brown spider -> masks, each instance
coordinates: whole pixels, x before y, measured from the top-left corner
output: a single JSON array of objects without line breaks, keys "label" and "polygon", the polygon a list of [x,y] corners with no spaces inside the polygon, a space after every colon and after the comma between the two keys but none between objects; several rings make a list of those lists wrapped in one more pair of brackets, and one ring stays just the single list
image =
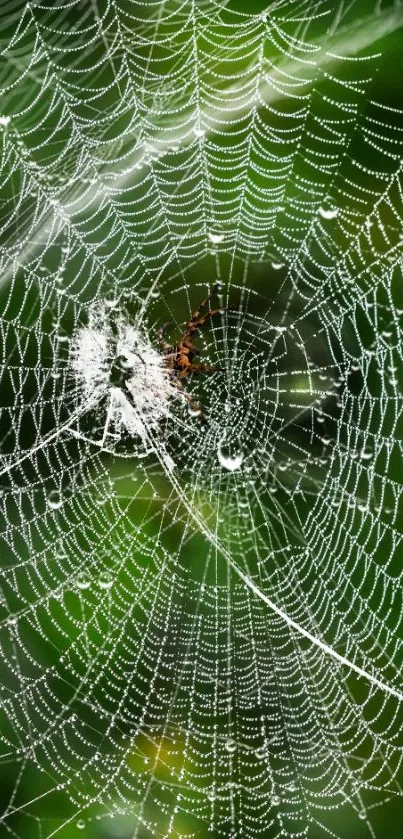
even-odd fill
[{"label": "brown spider", "polygon": [[201,327],[210,319],[221,313],[228,311],[230,307],[211,309],[202,314],[202,311],[217,292],[219,284],[216,284],[212,290],[199,306],[187,322],[183,333],[177,343],[169,344],[163,340],[164,333],[170,321],[165,322],[161,327],[158,333],[158,339],[165,356],[165,364],[171,372],[174,385],[182,391],[191,408],[204,418],[203,413],[182,386],[182,380],[193,374],[205,373],[209,374],[217,371],[222,368],[193,362],[195,357],[201,353],[194,343],[194,338]]}]

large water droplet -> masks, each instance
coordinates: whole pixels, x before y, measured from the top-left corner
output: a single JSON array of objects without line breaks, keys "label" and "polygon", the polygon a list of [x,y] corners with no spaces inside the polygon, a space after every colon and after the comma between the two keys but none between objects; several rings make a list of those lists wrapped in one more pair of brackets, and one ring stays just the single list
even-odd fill
[{"label": "large water droplet", "polygon": [[98,580],[98,584],[100,588],[106,590],[112,588],[114,581],[114,577],[107,571],[103,571],[100,575]]},{"label": "large water droplet", "polygon": [[224,234],[222,233],[210,231],[208,234],[208,237],[211,242],[215,244],[221,243],[224,239]]},{"label": "large water droplet", "polygon": [[320,207],[319,209],[319,213],[321,217],[327,220],[330,220],[334,218],[338,215],[338,208],[336,207]]},{"label": "large water droplet", "polygon": [[229,471],[235,471],[239,469],[243,463],[244,457],[243,453],[239,452],[235,454],[231,452],[223,445],[223,441],[220,441],[217,451],[218,459],[221,466]]},{"label": "large water droplet", "polygon": [[76,582],[77,588],[81,589],[79,590],[84,590],[89,588],[91,584],[91,578],[87,572],[83,571],[78,574],[76,578]]},{"label": "large water droplet", "polygon": [[63,502],[62,496],[59,490],[52,490],[49,494],[47,499],[48,505],[51,509],[58,509],[62,506]]},{"label": "large water droplet", "polygon": [[233,754],[236,750],[237,746],[236,742],[234,738],[227,738],[225,742],[225,748],[228,753]]}]

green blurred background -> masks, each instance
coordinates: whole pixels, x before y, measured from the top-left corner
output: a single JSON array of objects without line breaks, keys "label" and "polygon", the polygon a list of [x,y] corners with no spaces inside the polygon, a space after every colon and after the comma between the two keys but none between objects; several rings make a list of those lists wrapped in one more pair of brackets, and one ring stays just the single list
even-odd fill
[{"label": "green blurred background", "polygon": [[[0,823],[0,836],[14,836],[23,839],[44,839],[52,834],[67,839],[82,837],[89,839],[128,839],[133,836],[136,826],[134,816],[114,814],[110,818],[101,805],[93,804],[82,819],[63,792],[42,796],[42,792],[52,785],[52,755],[42,754],[42,768],[33,763],[29,769],[5,757],[0,765],[0,794],[3,808],[17,807],[16,813]],[[127,526],[136,530],[136,549],[144,548],[143,558],[137,554],[137,562],[146,566],[158,526],[160,511],[168,492],[165,479],[159,475],[157,465],[144,497],[134,486],[143,480],[143,471],[137,474],[134,462],[128,469],[127,460],[104,458],[103,466],[118,489],[120,498],[133,496],[134,502],[127,507]],[[376,16],[372,28],[373,36],[365,48],[364,53],[383,53],[369,87],[368,99],[377,99],[390,107],[403,108],[402,69],[402,30],[398,28],[380,39],[376,36]],[[40,634],[23,642],[32,644],[33,657],[51,666],[56,663],[61,647],[73,637],[86,609],[90,611],[95,607],[96,595],[87,592],[85,575],[82,580],[82,598],[73,598],[66,612],[58,608],[57,602],[52,605],[60,633],[57,637],[50,622],[47,636],[55,642],[41,645]],[[98,521],[93,511],[90,519],[81,520],[82,510],[86,513],[94,507],[94,494],[87,505],[83,494],[83,507],[78,506],[71,512],[70,525],[82,529],[82,550],[88,544],[92,551],[102,539],[102,553],[108,552],[105,521],[112,527],[115,510],[113,504],[104,506]],[[386,835],[393,839],[401,836],[402,801],[386,792],[367,805],[374,836]],[[10,280],[2,285],[0,303],[9,320],[18,312],[19,322],[31,328],[38,317],[38,308],[44,304],[33,293],[27,298],[17,285],[10,290]],[[368,826],[353,816],[350,809],[342,809],[327,815],[327,823],[337,836],[349,839],[370,836]],[[53,319],[56,315],[59,324],[68,336],[76,314],[67,306],[61,313],[51,301],[42,320],[43,334],[51,330]],[[204,561],[205,549],[204,540],[194,535],[182,552],[181,562],[192,567],[194,576]],[[82,300],[91,299],[92,289],[86,288],[79,267],[72,262],[68,267],[66,283],[80,290]],[[41,420],[43,433],[51,433],[54,423],[52,411],[54,381],[48,390],[44,389],[43,396],[47,406]],[[4,39],[15,30],[23,5],[8,9],[6,4],[3,9]],[[198,837],[213,835],[192,817],[184,815],[182,831],[172,835],[188,835],[194,830]],[[55,680],[54,688],[60,701],[68,701],[75,708],[67,675]],[[256,1],[238,0],[230,5],[234,10],[248,14],[262,11],[266,5]],[[104,497],[104,473],[96,474],[96,465],[90,464],[87,470],[92,482],[92,491],[97,496],[99,478],[99,499]],[[152,748],[146,741],[130,760],[130,772],[144,772],[142,749],[145,756]],[[251,267],[248,277],[249,287],[258,294],[262,294],[262,270],[258,267]],[[46,492],[52,491],[51,474],[48,463],[40,460],[33,471],[40,473]],[[3,421],[3,453],[12,452],[15,442],[7,416]],[[171,528],[164,546],[175,550],[181,538],[182,524],[179,519],[176,527]],[[64,447],[65,469],[79,460],[79,449],[74,442]],[[6,189],[5,207],[10,207],[10,193],[14,199],[20,187],[19,176],[14,174]],[[44,262],[44,276],[51,274],[59,260],[57,245]],[[163,755],[160,771],[162,780],[175,765],[175,753]],[[25,347],[25,365],[34,368],[38,352],[38,346]],[[31,391],[34,402],[39,380],[34,373],[24,384],[26,398]],[[30,209],[26,202],[17,220],[23,234],[30,220]],[[15,390],[15,384],[4,383],[1,399],[4,405],[9,405]],[[188,311],[186,302],[178,295],[176,314],[178,321],[184,321]],[[78,4],[79,8],[66,13],[65,25],[75,27],[77,11],[84,15],[84,5]],[[12,334],[4,342],[3,350],[12,361],[15,349]],[[367,145],[362,157],[369,169],[378,165],[376,149],[371,161]],[[158,301],[154,305],[152,318],[156,325],[166,313]],[[50,114],[45,127],[41,126],[36,139],[57,127]],[[7,501],[5,521],[18,520],[18,516],[11,502]],[[2,563],[5,568],[15,563],[15,555],[2,551]],[[60,528],[55,535],[55,571],[57,566],[58,541],[65,525],[59,523]],[[187,273],[190,284],[197,281],[200,263]],[[2,696],[7,699],[7,690],[13,683],[6,669]],[[154,814],[156,835],[166,835],[159,827],[160,812]],[[7,591],[8,608],[19,609],[20,601],[12,602],[12,595]],[[213,262],[207,260],[202,266],[204,274],[213,273]],[[309,839],[318,839],[325,834],[310,828]],[[29,429],[24,426],[23,447],[29,446]],[[4,247],[17,232],[14,227],[3,240]],[[117,89],[110,93],[109,108],[114,108]],[[96,633],[88,642],[93,654],[97,643]],[[61,407],[61,416],[68,418],[69,403]],[[243,274],[241,263],[234,273],[235,280]],[[43,342],[42,363],[46,365],[46,341]],[[107,589],[108,561],[105,561],[104,582]],[[97,242],[102,241],[102,228],[94,235]],[[150,834],[139,830],[139,839],[146,839]],[[6,653],[12,657],[12,635]],[[44,513],[39,500],[35,515]],[[5,157],[2,167],[12,166],[12,162]],[[32,514],[28,502],[25,512],[28,519]],[[12,798],[18,782],[18,801]],[[177,751],[179,763],[182,757],[180,744]],[[49,370],[52,364],[52,354],[49,347]],[[29,99],[29,81],[24,88]],[[40,549],[40,534],[34,547]],[[87,718],[85,725],[91,728],[92,720]],[[25,594],[28,598],[29,584],[27,580]],[[360,7],[363,14],[367,11],[364,3]],[[73,758],[66,752],[66,763]],[[122,742],[128,733],[121,731]],[[52,152],[57,155],[57,141]],[[206,499],[200,498],[201,509]],[[20,550],[24,559],[25,545]],[[27,472],[24,479],[34,477]],[[127,279],[127,289],[130,285],[130,274]],[[63,144],[63,129],[59,143]],[[7,496],[7,482],[3,488]],[[375,804],[380,797],[383,804]],[[192,298],[197,303],[197,292]],[[100,626],[100,636],[105,628]],[[57,120],[56,110],[52,117]]]}]

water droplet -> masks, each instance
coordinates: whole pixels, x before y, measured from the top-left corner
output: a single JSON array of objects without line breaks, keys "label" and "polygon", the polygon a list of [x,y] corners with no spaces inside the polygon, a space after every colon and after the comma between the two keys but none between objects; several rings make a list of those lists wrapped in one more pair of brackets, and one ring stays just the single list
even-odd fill
[{"label": "water droplet", "polygon": [[260,15],[261,20],[266,23],[268,16],[266,12],[262,12]]},{"label": "water droplet", "polygon": [[256,756],[259,760],[264,760],[267,756],[267,750],[265,745],[261,745],[255,752]]},{"label": "water droplet", "polygon": [[368,461],[372,459],[373,457],[373,452],[372,450],[367,448],[363,448],[360,453],[360,459],[363,461]]},{"label": "water droplet", "polygon": [[228,753],[232,754],[236,751],[237,745],[235,739],[231,738],[227,738],[225,742],[225,748]]},{"label": "water droplet", "polygon": [[365,810],[360,810],[358,813],[358,818],[361,820],[366,820],[367,818],[367,814]]},{"label": "water droplet", "polygon": [[107,571],[101,572],[98,582],[99,586],[99,587],[105,590],[109,589],[112,587],[114,583],[114,579],[112,575]]},{"label": "water droplet", "polygon": [[216,797],[216,794],[214,789],[210,789],[207,794],[207,798],[212,802],[214,802]]},{"label": "water droplet", "polygon": [[284,267],[284,263],[279,261],[272,261],[271,264],[273,270],[279,270]]},{"label": "water droplet", "polygon": [[0,116],[0,126],[2,127],[6,127],[10,124],[11,120],[11,118],[10,116],[2,115],[4,116]]},{"label": "water droplet", "polygon": [[271,800],[271,804],[274,806],[279,806],[280,802],[280,797],[277,795],[272,795]]},{"label": "water droplet", "polygon": [[224,233],[212,232],[211,231],[208,233],[208,237],[211,242],[215,244],[221,243],[224,239]]},{"label": "water droplet", "polygon": [[85,821],[81,819],[76,822],[76,827],[80,830],[84,829],[85,827]]},{"label": "water droplet", "polygon": [[199,138],[205,136],[205,131],[202,127],[198,125],[199,126],[195,126],[193,130],[195,136]]},{"label": "water droplet", "polygon": [[327,220],[330,220],[334,218],[338,215],[338,208],[336,207],[330,207],[326,208],[324,207],[320,207],[319,209],[319,213],[321,217]]},{"label": "water droplet", "polygon": [[120,355],[115,361],[116,365],[119,369],[124,371],[129,370],[133,367],[132,362],[128,357],[124,355]]},{"label": "water droplet", "polygon": [[62,496],[59,490],[52,490],[49,494],[47,499],[48,505],[51,509],[58,509],[62,506],[63,502]]},{"label": "water droplet", "polygon": [[79,590],[84,590],[89,588],[91,584],[91,578],[87,572],[83,571],[78,574],[76,578],[76,582],[77,588],[81,589]]},{"label": "water droplet", "polygon": [[244,457],[243,453],[240,452],[234,455],[223,451],[222,445],[223,441],[220,441],[217,452],[219,462],[221,466],[229,471],[235,471],[239,469],[243,463]]}]

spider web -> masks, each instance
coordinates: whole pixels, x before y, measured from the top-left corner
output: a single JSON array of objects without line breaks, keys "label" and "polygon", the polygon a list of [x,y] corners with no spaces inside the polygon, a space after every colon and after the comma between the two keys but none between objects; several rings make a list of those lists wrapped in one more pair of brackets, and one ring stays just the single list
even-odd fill
[{"label": "spider web", "polygon": [[[47,837],[81,829],[85,835],[260,837],[341,835],[343,814],[353,812],[362,835],[372,836],[372,808],[401,792],[402,660],[402,345],[401,112],[372,93],[380,57],[375,42],[402,24],[400,3],[279,1],[244,10],[238,2],[92,2],[12,2],[2,6],[1,325],[2,354],[1,483],[1,658],[0,769],[4,790],[1,823],[4,836]],[[94,402],[85,398],[72,357],[90,318],[102,346],[116,318],[141,330],[143,345],[158,348],[157,330],[168,319],[170,340],[178,341],[186,322],[217,281],[220,312],[197,336],[202,361],[218,368],[213,375],[186,380],[186,390],[205,415],[204,423],[180,398],[168,399],[160,413],[144,422],[136,398],[114,422],[110,384],[104,382]]]}]

